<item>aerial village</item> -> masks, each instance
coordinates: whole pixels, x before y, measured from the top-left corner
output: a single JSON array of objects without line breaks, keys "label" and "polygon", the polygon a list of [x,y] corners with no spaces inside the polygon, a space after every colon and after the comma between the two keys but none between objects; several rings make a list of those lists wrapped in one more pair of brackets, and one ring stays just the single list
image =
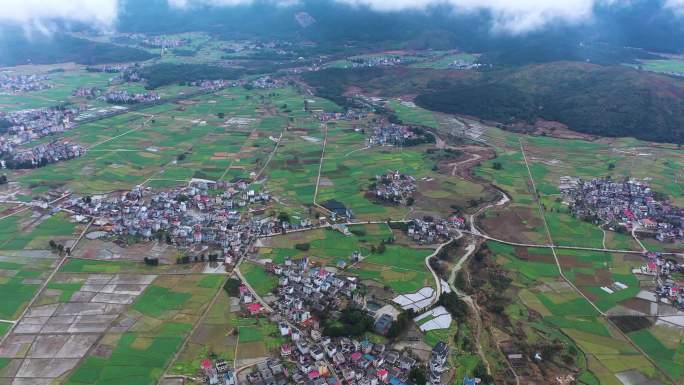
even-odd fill
[{"label": "aerial village", "polygon": [[369,196],[374,199],[392,204],[412,205],[414,200],[413,196],[416,189],[416,183],[415,178],[409,175],[403,174],[396,170],[382,175],[376,175],[376,181],[369,187]]},{"label": "aerial village", "polygon": [[675,206],[657,196],[651,189],[646,181],[640,181],[635,179],[613,180],[609,178],[598,178],[586,180],[564,176],[561,180],[560,189],[574,216],[589,221],[599,224],[607,224],[615,229],[620,227],[630,231],[635,230],[649,235],[662,242],[671,242],[684,239],[684,209]]},{"label": "aerial village", "polygon": [[48,75],[34,74],[15,74],[3,72],[4,73],[0,73],[0,90],[10,93],[37,91],[48,89],[52,87],[48,81],[49,79]]},{"label": "aerial village", "polygon": [[82,156],[87,151],[82,146],[72,143],[67,140],[56,140],[30,148],[21,146],[35,140],[51,135],[67,131],[74,127],[74,119],[84,109],[80,107],[67,107],[63,108],[45,108],[0,114],[0,120],[6,121],[8,127],[0,133],[0,168],[31,168],[40,167],[50,163]]},{"label": "aerial village", "polygon": [[[442,384],[442,377],[448,370],[447,364],[448,348],[445,343],[438,343],[430,353],[413,353],[411,349],[379,343],[374,343],[362,336],[352,337],[334,330],[335,319],[344,319],[346,323],[352,319],[367,323],[371,332],[387,336],[397,319],[397,310],[389,304],[375,310],[369,306],[366,289],[355,276],[337,274],[334,269],[319,267],[306,257],[298,259],[288,259],[282,264],[267,264],[268,272],[278,277],[278,287],[275,294],[262,302],[258,301],[245,285],[239,287],[241,305],[248,315],[269,314],[269,319],[278,324],[278,331],[287,341],[280,346],[280,359],[271,359],[246,375],[245,382],[253,385],[280,384],[351,385],[406,384],[411,371],[423,362],[427,363],[428,385]],[[221,360],[217,360],[204,381],[209,384],[234,384],[236,379],[232,372],[224,370],[223,381],[219,382]],[[353,254],[350,259],[359,258]],[[287,363],[284,370],[282,361]]]},{"label": "aerial village", "polygon": [[418,145],[418,144],[434,142],[434,136],[421,128],[390,123],[388,124],[381,124],[374,128],[372,135],[368,136],[366,140],[367,146],[372,147],[387,145],[407,146]]},{"label": "aerial village", "polygon": [[89,196],[69,199],[64,205],[64,209],[72,212],[76,221],[83,222],[93,221],[95,230],[85,236],[92,239],[104,237],[136,237],[143,241],[156,238],[185,250],[188,257],[180,259],[179,263],[196,260],[197,256],[205,253],[210,247],[227,266],[232,266],[238,256],[246,252],[256,236],[282,232],[283,224],[270,216],[260,220],[254,218],[264,213],[271,198],[267,192],[254,192],[245,181],[229,183],[200,180],[193,180],[188,186],[168,191],[155,192],[147,188],[137,187],[130,191],[102,196]]}]

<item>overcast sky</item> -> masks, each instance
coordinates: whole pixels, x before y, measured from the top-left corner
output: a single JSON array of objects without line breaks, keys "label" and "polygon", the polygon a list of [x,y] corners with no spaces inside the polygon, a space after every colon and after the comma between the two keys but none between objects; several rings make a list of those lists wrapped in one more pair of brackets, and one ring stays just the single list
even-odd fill
[{"label": "overcast sky", "polygon": [[[492,29],[510,33],[524,33],[558,21],[575,23],[592,19],[593,6],[598,2],[615,6],[625,4],[629,0],[334,0],[344,3],[369,6],[380,11],[392,11],[408,9],[420,10],[430,5],[448,3],[453,5],[461,12],[489,10],[494,18]],[[1,0],[0,22],[9,21],[21,23],[26,29],[50,30],[50,20],[58,19],[66,21],[85,22],[102,29],[111,29],[115,24],[119,9],[119,0]],[[182,9],[198,3],[226,6],[247,4],[252,0],[167,0],[170,5]],[[666,0],[666,6],[679,13],[684,9],[684,0]],[[296,3],[297,0],[270,0],[276,5],[281,6]]]}]

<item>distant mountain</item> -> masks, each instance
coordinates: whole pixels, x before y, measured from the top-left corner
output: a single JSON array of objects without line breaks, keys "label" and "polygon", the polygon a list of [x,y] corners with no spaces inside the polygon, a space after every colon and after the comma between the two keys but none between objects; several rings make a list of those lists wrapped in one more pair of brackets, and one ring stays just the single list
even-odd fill
[{"label": "distant mountain", "polygon": [[104,43],[100,43],[74,37],[60,33],[49,36],[37,34],[29,38],[21,30],[9,28],[3,31],[0,40],[0,66],[11,66],[27,64],[46,64],[68,62],[74,62],[87,65],[106,63],[112,63],[138,61],[146,60],[154,56],[147,51]]},{"label": "distant mountain", "polygon": [[540,118],[565,124],[572,130],[602,136],[629,136],[646,140],[684,144],[684,81],[623,66],[601,66],[583,63],[558,62],[484,73],[475,76],[441,82],[433,81],[427,90],[416,97],[415,101],[419,106],[436,111],[469,115],[509,124],[522,122],[533,123]]}]

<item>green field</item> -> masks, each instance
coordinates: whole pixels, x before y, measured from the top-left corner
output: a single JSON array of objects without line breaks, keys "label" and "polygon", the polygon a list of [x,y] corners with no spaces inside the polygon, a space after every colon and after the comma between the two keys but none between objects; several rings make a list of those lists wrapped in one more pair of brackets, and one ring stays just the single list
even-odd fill
[{"label": "green field", "polygon": [[139,385],[149,385],[157,383],[165,368],[181,345],[185,337],[204,310],[223,281],[222,277],[211,277],[208,281],[202,275],[161,276],[140,296],[130,311],[139,316],[134,326],[124,333],[108,333],[104,340],[113,349],[111,354],[107,359],[90,354],[67,379],[66,383],[72,385],[96,384],[100,385],[125,383]]},{"label": "green field", "polygon": [[641,61],[642,65],[645,70],[656,72],[675,73],[684,73],[684,61],[679,59],[665,59],[661,60],[645,60]]}]

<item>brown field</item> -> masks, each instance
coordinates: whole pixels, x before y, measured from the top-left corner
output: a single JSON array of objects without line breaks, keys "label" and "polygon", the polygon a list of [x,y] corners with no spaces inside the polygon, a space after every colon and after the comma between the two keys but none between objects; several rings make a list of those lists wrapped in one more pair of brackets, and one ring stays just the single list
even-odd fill
[{"label": "brown field", "polygon": [[543,240],[543,235],[534,231],[543,225],[541,220],[534,209],[530,207],[520,206],[510,206],[501,210],[492,210],[491,212],[496,214],[485,217],[480,217],[478,225],[488,234],[496,238],[509,241],[521,243],[532,243],[539,242],[542,236],[541,243],[548,243]]}]

